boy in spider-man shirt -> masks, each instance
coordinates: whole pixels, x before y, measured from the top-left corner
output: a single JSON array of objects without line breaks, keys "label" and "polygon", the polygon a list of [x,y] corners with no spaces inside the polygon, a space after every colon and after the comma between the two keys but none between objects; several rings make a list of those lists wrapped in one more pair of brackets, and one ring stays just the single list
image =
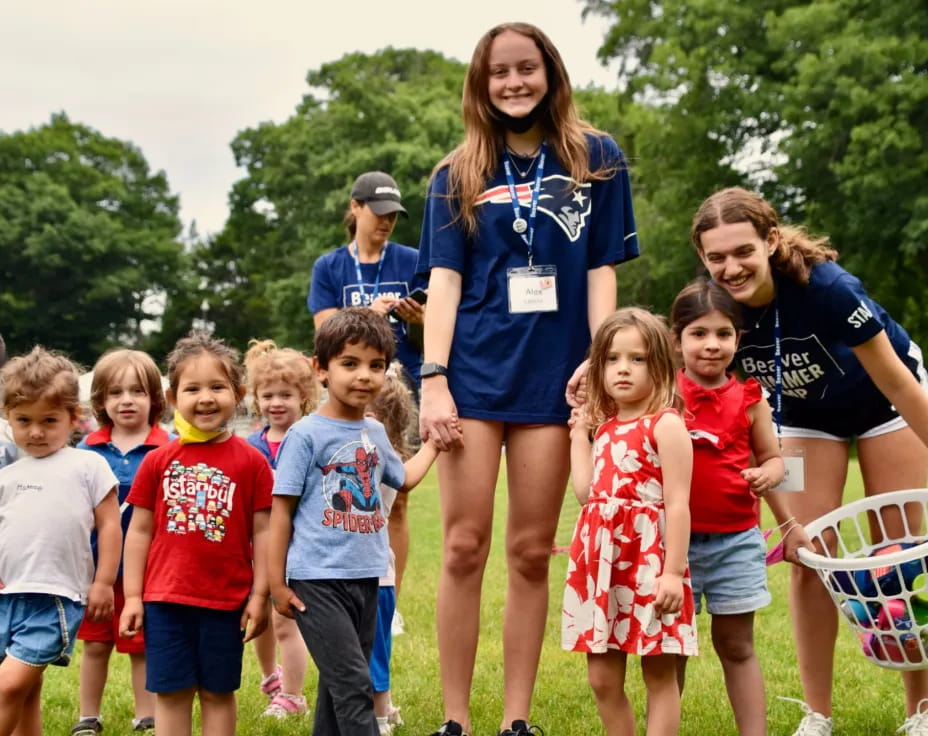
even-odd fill
[{"label": "boy in spider-man shirt", "polygon": [[433,444],[428,443],[404,465],[391,446],[382,424],[364,414],[382,387],[385,373],[395,349],[393,334],[385,318],[363,307],[339,310],[316,332],[313,362],[317,377],[328,389],[328,399],[316,412],[292,425],[279,450],[271,519],[270,576],[272,598],[279,613],[295,618],[320,674],[313,732],[318,736],[379,732],[368,665],[375,631],[379,577],[386,573],[390,548],[378,490],[383,482],[405,493],[418,484],[438,454]]}]

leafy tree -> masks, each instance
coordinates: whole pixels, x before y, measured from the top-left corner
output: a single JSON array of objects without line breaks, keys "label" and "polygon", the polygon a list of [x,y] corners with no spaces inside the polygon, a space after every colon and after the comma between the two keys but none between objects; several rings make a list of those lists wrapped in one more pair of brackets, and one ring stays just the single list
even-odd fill
[{"label": "leafy tree", "polygon": [[[603,15],[615,21],[599,54],[605,59],[619,58],[626,87],[621,95],[634,137],[633,150],[642,162],[645,206],[639,209],[642,223],[659,227],[642,235],[646,243],[655,235],[659,253],[670,255],[674,239],[682,249],[688,217],[702,198],[723,185],[744,184],[761,189],[787,218],[831,235],[847,266],[862,277],[874,296],[921,337],[928,337],[928,320],[923,315],[923,285],[928,265],[925,243],[928,232],[928,195],[924,194],[928,157],[928,6],[901,0],[873,4],[852,0],[744,0],[736,4],[715,0],[694,3],[683,0],[585,0],[585,12]],[[672,223],[671,232],[659,228],[661,222]]]},{"label": "leafy tree", "polygon": [[0,134],[0,323],[10,354],[23,351],[38,343],[67,351],[77,360],[89,365],[111,344],[138,344],[142,338],[142,321],[158,316],[149,299],[173,282],[182,246],[175,240],[180,228],[177,199],[170,194],[164,172],[152,173],[140,150],[129,143],[106,137],[86,126],[72,123],[64,113],[53,115],[49,123],[22,133]]}]

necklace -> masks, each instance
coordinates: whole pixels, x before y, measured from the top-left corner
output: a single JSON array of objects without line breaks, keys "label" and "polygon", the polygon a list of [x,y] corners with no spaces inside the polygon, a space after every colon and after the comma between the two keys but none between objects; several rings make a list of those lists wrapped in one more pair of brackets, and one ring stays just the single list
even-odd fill
[{"label": "necklace", "polygon": [[[521,178],[525,178],[528,177],[534,167],[541,149],[541,144],[539,144],[533,151],[526,156],[523,156],[513,151],[507,145],[506,149],[507,157],[514,168]],[[513,154],[518,158],[531,158],[528,168],[523,172],[516,163]]]},{"label": "necklace", "polygon": [[755,325],[755,329],[759,329],[760,324],[768,312],[771,305],[775,302],[773,301],[767,303],[764,308],[762,312],[758,315],[754,321]]}]

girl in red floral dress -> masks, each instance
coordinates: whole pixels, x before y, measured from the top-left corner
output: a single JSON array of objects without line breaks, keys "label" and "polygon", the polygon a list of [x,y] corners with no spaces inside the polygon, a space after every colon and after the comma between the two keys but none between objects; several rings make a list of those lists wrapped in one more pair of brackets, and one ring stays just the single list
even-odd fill
[{"label": "girl in red floral dress", "polygon": [[635,734],[634,712],[624,690],[627,653],[641,655],[643,676],[648,693],[648,736],[676,734],[680,723],[680,695],[676,678],[676,656],[697,654],[693,598],[686,562],[689,533],[689,494],[692,465],[692,444],[683,421],[675,409],[675,353],[671,336],[663,319],[635,307],[614,312],[598,329],[591,350],[587,403],[571,416],[571,469],[575,494],[583,506],[572,540],[562,615],[562,647],[587,654],[589,678],[607,736]]}]

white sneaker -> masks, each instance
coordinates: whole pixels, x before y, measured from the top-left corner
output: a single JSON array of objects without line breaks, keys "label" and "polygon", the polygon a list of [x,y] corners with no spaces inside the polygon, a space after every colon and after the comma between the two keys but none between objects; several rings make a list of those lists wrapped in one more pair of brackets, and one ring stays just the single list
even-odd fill
[{"label": "white sneaker", "polygon": [[823,714],[815,712],[804,702],[800,700],[792,698],[780,697],[780,700],[797,703],[805,714],[792,736],[831,736],[833,721],[831,717],[825,717]]},{"label": "white sneaker", "polygon": [[403,615],[396,609],[394,613],[391,626],[391,633],[394,637],[405,633],[405,625]]},{"label": "white sneaker", "polygon": [[897,733],[903,733],[907,736],[928,736],[928,699],[922,699],[917,706],[916,712],[905,720],[900,728],[897,729]]}]

